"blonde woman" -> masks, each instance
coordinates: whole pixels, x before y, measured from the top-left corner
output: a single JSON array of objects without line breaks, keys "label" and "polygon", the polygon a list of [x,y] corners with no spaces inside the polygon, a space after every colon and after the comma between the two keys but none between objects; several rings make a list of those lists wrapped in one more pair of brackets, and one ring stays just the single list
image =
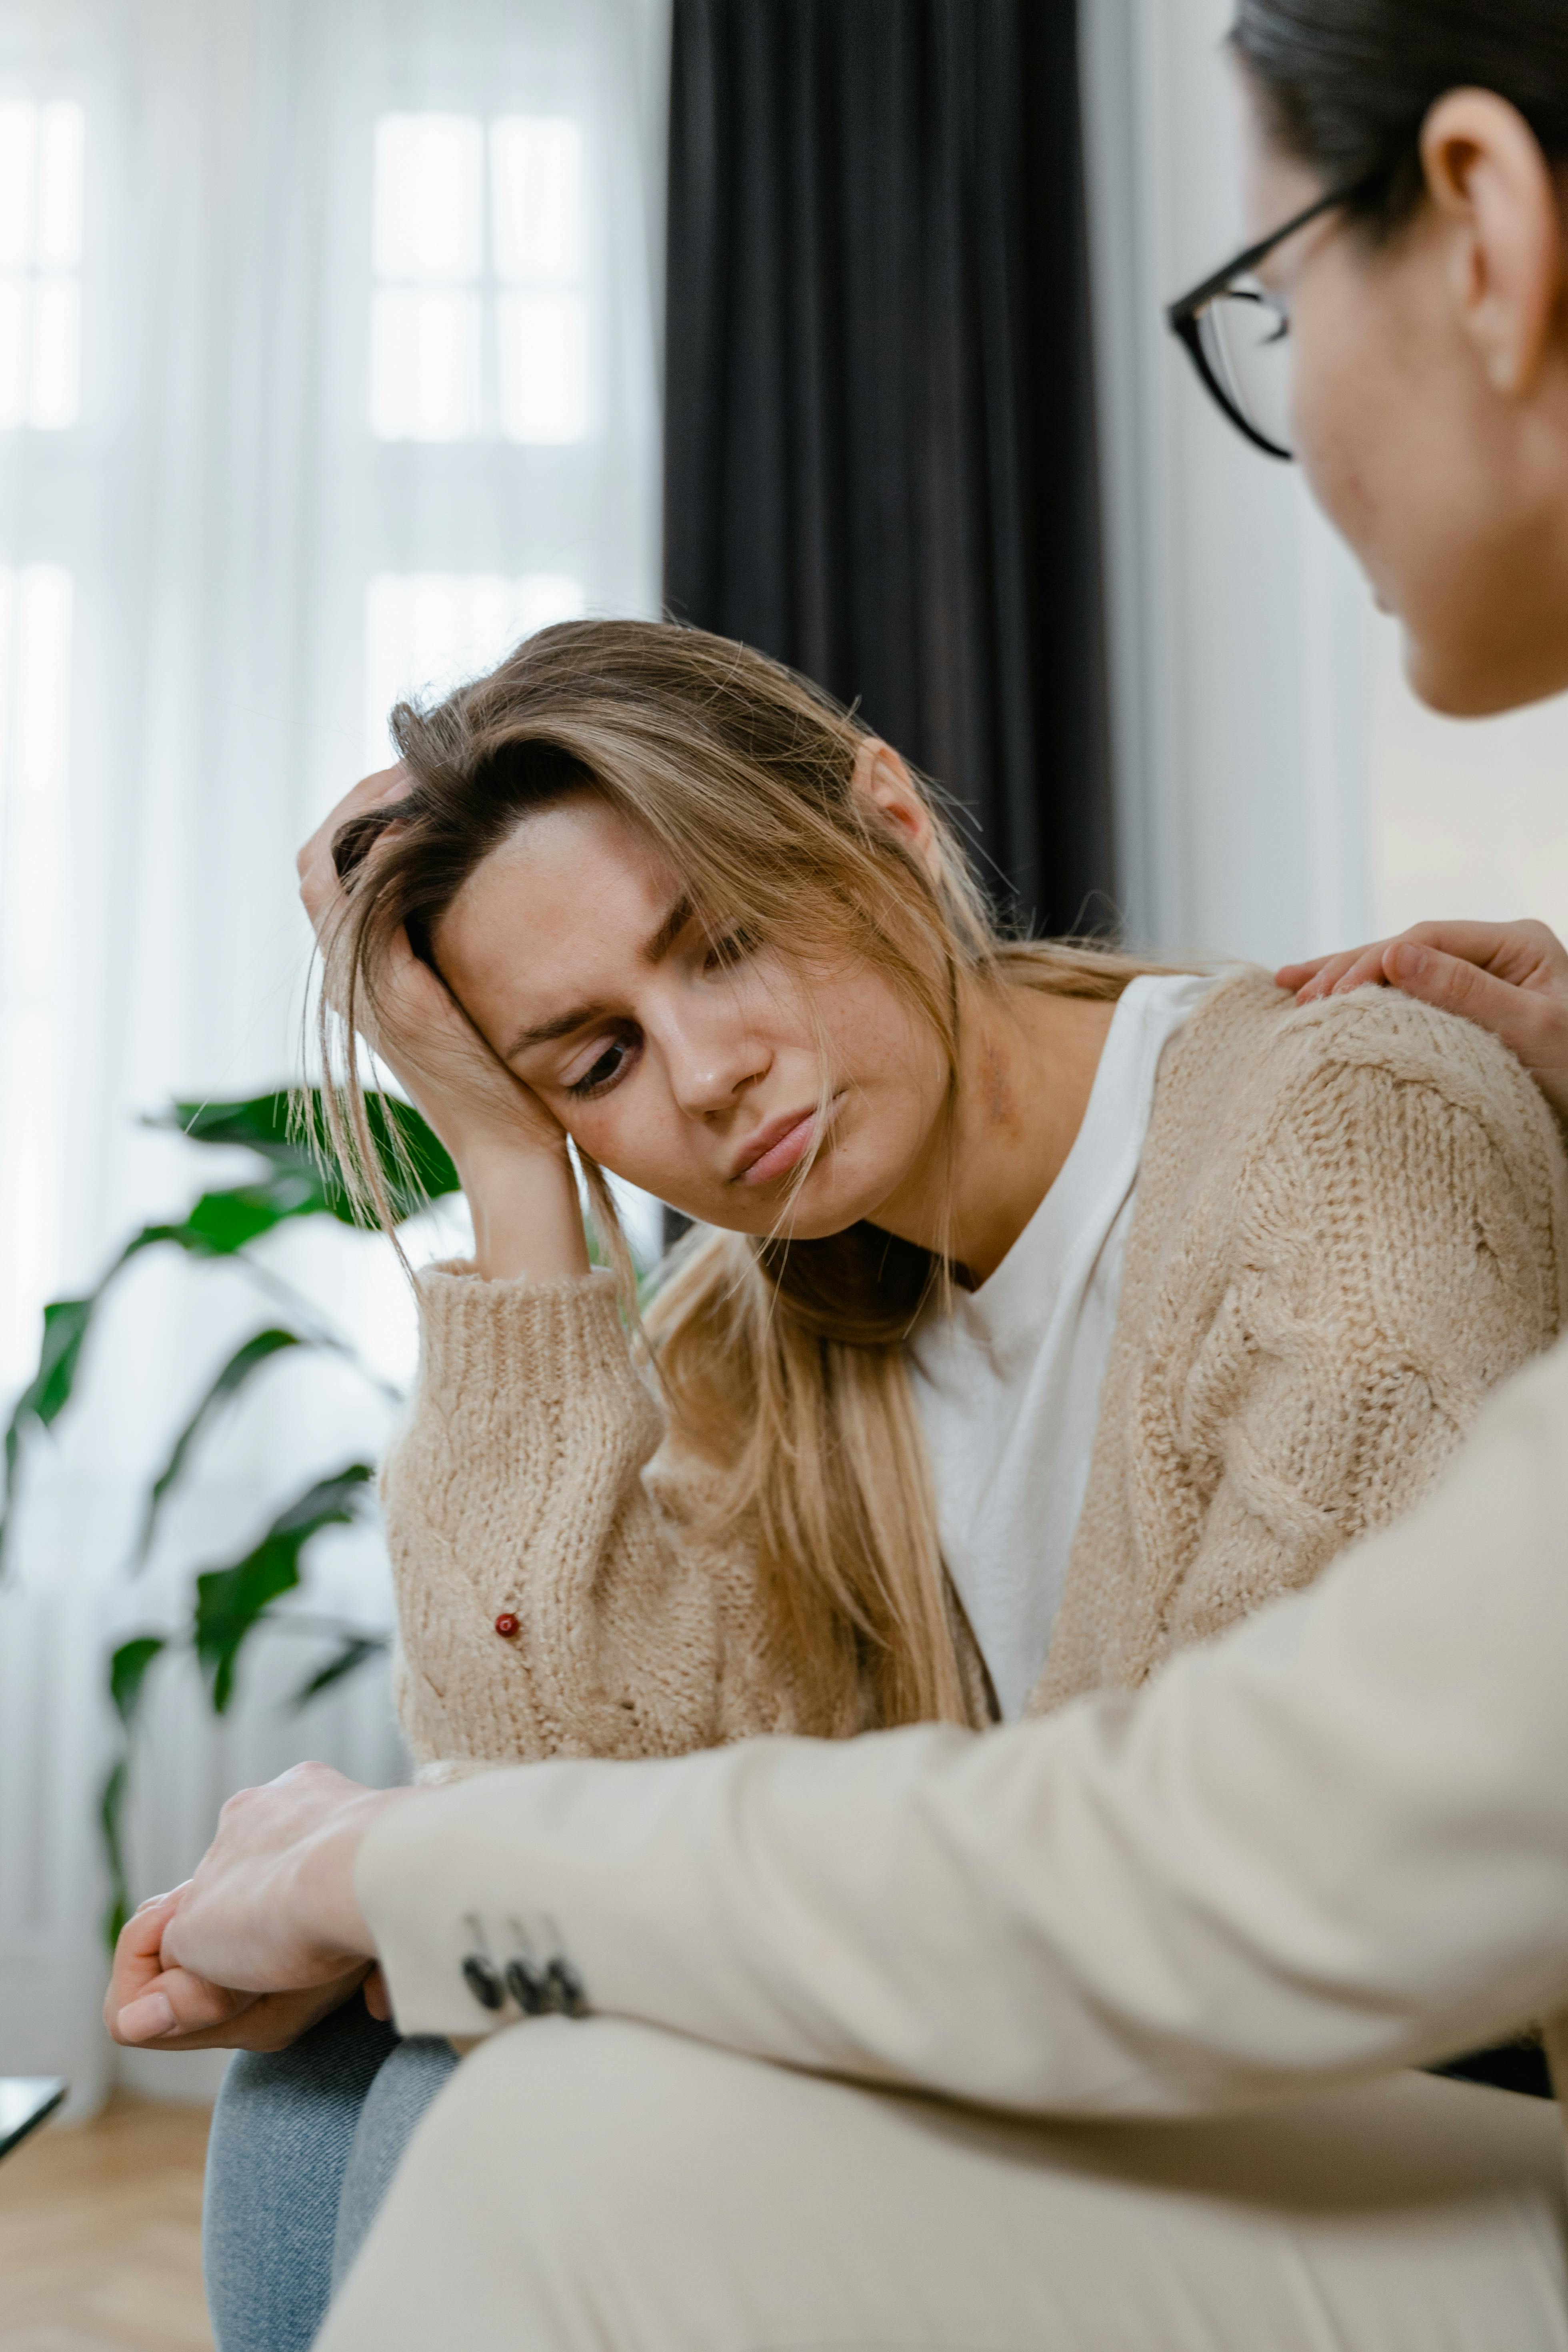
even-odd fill
[{"label": "blonde woman", "polygon": [[[1556,1336],[1568,1281],[1568,1171],[1550,1111],[1495,1039],[1384,991],[1297,1008],[1261,972],[1157,972],[1110,955],[1005,939],[992,922],[942,808],[893,751],[798,678],[738,646],[674,625],[583,622],[547,631],[433,709],[395,714],[401,765],[351,793],[300,860],[341,1028],[365,1033],[452,1150],[474,1218],[475,1257],[418,1276],[425,1343],[417,1399],[384,1478],[400,1622],[399,1706],[424,1778],[549,1755],[657,1757],[774,1731],[836,1737],[921,1719],[1012,1721],[1095,1686],[1141,1684],[1165,1656],[1295,1586],[1420,1496],[1498,1382]],[[354,2002],[282,2056],[240,2063],[216,2127],[208,2258],[222,2352],[310,2341],[336,2257],[341,2275],[406,2127],[451,2060],[442,2045],[400,2045]],[[629,1279],[588,1266],[572,1145],[611,1240],[608,1169],[697,1221],[639,1328]],[[270,2048],[344,1996],[340,1986],[289,2011],[261,2005],[213,2036]],[[569,2007],[574,1990],[523,1970],[524,1990]]]}]

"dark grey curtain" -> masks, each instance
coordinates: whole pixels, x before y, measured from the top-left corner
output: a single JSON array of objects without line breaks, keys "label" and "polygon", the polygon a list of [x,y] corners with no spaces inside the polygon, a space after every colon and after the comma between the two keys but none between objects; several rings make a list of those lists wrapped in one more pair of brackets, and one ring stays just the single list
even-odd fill
[{"label": "dark grey curtain", "polygon": [[1041,929],[1077,929],[1113,885],[1074,0],[675,0],[669,183],[666,458],[666,596],[673,613],[784,657],[847,701],[971,812],[982,850]]}]

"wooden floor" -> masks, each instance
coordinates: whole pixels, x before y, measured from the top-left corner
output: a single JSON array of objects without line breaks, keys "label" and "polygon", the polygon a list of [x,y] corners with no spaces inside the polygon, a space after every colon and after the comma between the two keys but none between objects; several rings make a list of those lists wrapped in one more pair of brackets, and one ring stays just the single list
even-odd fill
[{"label": "wooden floor", "polygon": [[88,2126],[43,2129],[0,2165],[0,2352],[212,2352],[199,2270],[202,2173],[209,2116],[203,2107],[117,2102]]}]

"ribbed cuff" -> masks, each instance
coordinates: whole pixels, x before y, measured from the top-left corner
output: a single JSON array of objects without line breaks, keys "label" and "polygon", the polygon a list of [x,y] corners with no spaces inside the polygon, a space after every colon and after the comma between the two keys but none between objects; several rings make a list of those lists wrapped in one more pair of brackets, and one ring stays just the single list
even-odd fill
[{"label": "ribbed cuff", "polygon": [[487,1401],[576,1396],[606,1384],[641,1389],[617,1307],[615,1278],[604,1270],[542,1284],[527,1277],[489,1282],[452,1261],[422,1270],[417,1279],[422,1329],[421,1389],[455,1401],[476,1388]]}]

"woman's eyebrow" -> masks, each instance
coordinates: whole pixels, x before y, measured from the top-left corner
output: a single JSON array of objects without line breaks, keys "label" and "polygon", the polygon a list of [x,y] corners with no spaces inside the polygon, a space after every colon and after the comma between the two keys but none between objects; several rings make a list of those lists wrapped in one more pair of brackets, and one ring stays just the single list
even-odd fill
[{"label": "woman's eyebrow", "polygon": [[[502,1058],[509,1062],[531,1046],[554,1041],[603,1017],[605,1007],[593,1003],[575,1008],[521,1032],[508,1047]],[[644,961],[651,965],[658,964],[690,920],[695,908],[689,893],[683,893],[673,903],[641,950]]]},{"label": "woman's eyebrow", "polygon": [[604,1007],[591,1004],[574,1009],[520,1033],[506,1049],[503,1059],[509,1062],[531,1046],[556,1040],[603,1017]]},{"label": "woman's eyebrow", "polygon": [[644,960],[651,965],[658,965],[691,919],[695,908],[689,893],[682,892],[674,902],[642,950]]}]

